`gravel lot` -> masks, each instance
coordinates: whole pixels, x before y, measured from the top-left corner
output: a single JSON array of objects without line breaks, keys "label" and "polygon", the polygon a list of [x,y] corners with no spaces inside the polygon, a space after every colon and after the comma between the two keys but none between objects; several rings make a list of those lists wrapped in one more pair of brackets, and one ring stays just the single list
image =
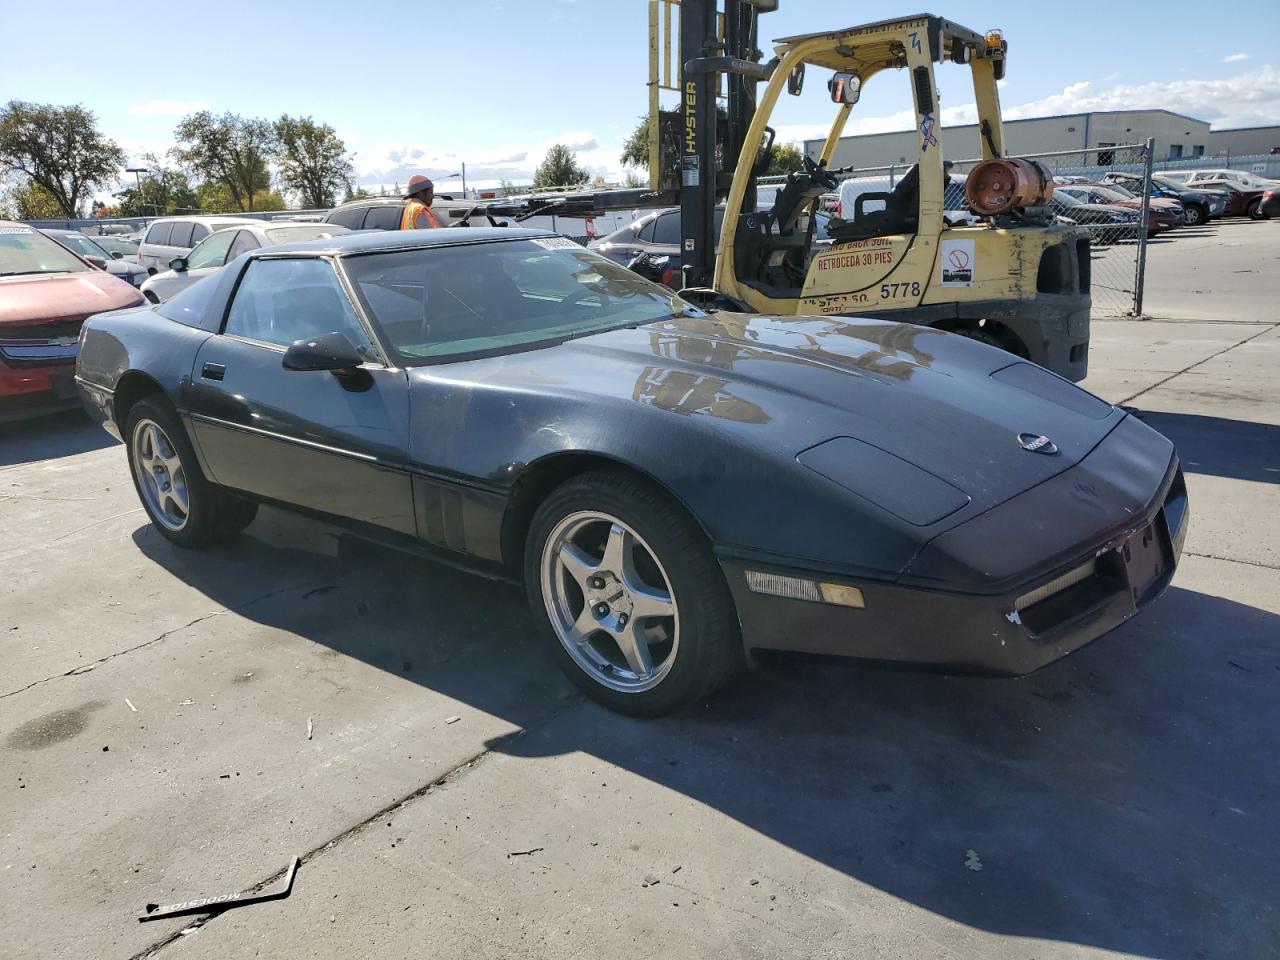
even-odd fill
[{"label": "gravel lot", "polygon": [[[0,428],[0,640],[4,666],[0,687],[0,957],[648,957],[1069,958],[1133,956],[1178,960],[1279,956],[1280,767],[1275,744],[1280,712],[1280,226],[1236,221],[1152,248],[1148,310],[1160,320],[1096,322],[1088,388],[1133,406],[1177,443],[1188,473],[1193,521],[1183,564],[1168,594],[1142,616],[1065,661],[1020,681],[943,677],[840,663],[782,662],[745,677],[702,710],[658,723],[623,720],[579,698],[535,640],[519,591],[356,542],[328,526],[266,509],[237,544],[204,554],[179,553],[145,527],[120,447],[77,415]],[[137,923],[143,905],[239,891],[278,876],[294,853],[304,856],[291,897],[214,917]]]}]

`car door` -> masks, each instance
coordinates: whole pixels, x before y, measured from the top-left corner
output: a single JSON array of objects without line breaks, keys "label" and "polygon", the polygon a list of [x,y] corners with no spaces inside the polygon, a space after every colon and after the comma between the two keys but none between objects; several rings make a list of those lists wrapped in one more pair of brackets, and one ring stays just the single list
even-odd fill
[{"label": "car door", "polygon": [[[229,304],[220,332],[203,343],[195,359],[187,401],[192,431],[207,470],[216,482],[263,497],[411,535],[415,533],[410,480],[407,471],[408,389],[406,372],[386,366],[341,284],[329,259],[313,258],[255,258],[247,264]],[[353,374],[287,370],[281,365],[287,347],[295,341],[336,331],[344,334],[370,359]]]},{"label": "car door", "polygon": [[176,289],[181,289],[215,272],[229,261],[228,253],[238,231],[224,230],[212,234],[195,246],[187,256],[187,268],[182,284]]}]

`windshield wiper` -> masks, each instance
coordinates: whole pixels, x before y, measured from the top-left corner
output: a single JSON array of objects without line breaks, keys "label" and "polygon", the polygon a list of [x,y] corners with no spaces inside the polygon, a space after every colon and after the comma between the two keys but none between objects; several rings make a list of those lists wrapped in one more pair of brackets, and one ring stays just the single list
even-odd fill
[{"label": "windshield wiper", "polygon": [[0,276],[36,275],[41,274],[47,274],[63,272],[68,272],[70,271],[50,270],[23,270],[21,271],[6,271],[0,272]]}]

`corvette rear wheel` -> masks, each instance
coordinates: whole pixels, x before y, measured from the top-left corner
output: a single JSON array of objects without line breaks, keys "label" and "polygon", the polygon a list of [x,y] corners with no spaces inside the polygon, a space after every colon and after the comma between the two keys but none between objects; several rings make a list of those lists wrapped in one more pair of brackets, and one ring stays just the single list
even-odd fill
[{"label": "corvette rear wheel", "polygon": [[720,569],[699,530],[676,502],[651,484],[620,471],[601,471],[574,478],[552,492],[536,513],[526,547],[525,576],[529,602],[563,669],[586,694],[614,710],[635,716],[658,717],[706,697],[728,677],[742,656],[732,601]]},{"label": "corvette rear wheel", "polygon": [[126,422],[127,453],[135,488],[155,529],[174,544],[185,547],[199,547],[229,539],[246,527],[256,515],[258,504],[233,496],[205,479],[179,418],[167,402],[155,397],[146,397],[130,407]]},{"label": "corvette rear wheel", "polygon": [[1247,209],[1247,214],[1250,219],[1257,220],[1267,219],[1266,214],[1262,211],[1261,197],[1251,202]]}]

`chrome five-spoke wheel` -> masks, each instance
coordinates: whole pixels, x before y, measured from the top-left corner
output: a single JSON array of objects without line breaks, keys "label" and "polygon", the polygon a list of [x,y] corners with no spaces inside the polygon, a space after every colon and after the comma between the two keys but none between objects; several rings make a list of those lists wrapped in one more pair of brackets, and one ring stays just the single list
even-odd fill
[{"label": "chrome five-spoke wheel", "polygon": [[149,418],[137,421],[132,437],[134,466],[140,489],[152,518],[172,531],[182,531],[188,520],[190,506],[187,480],[183,465],[174,444],[162,428]]},{"label": "chrome five-spoke wheel", "polygon": [[660,684],[675,663],[680,641],[680,619],[670,580],[655,552],[629,525],[606,513],[592,510],[571,513],[559,521],[545,541],[541,563],[541,591],[554,632],[573,661],[600,684],[622,693],[640,693]]}]

